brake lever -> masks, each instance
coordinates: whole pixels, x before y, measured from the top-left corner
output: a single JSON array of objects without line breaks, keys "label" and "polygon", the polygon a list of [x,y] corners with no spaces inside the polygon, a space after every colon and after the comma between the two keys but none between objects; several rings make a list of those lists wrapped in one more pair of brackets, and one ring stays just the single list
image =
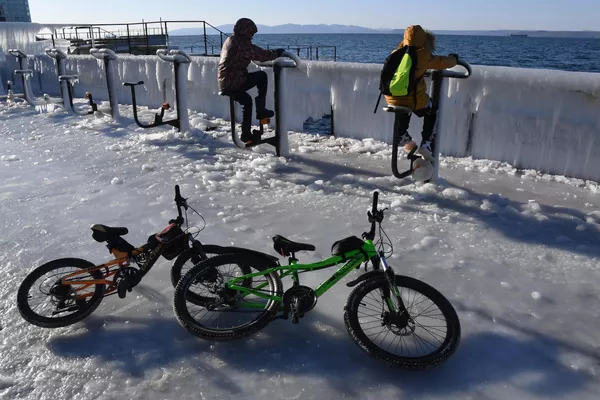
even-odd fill
[{"label": "brake lever", "polygon": [[169,224],[173,224],[173,223],[178,225],[182,225],[185,221],[183,217],[179,217],[179,216],[175,219],[171,219],[169,222]]},{"label": "brake lever", "polygon": [[375,214],[372,214],[372,213],[368,211],[369,222],[371,223],[375,222],[380,223],[383,221],[384,215],[384,211],[388,209],[386,207],[385,209],[376,211]]}]

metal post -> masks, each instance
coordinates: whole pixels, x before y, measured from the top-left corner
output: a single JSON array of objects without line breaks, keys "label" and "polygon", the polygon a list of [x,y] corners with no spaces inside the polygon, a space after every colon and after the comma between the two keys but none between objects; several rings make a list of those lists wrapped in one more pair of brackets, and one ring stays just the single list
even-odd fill
[{"label": "metal post", "polygon": [[437,181],[439,177],[439,138],[437,130],[440,107],[441,102],[440,101],[441,90],[443,82],[443,74],[441,70],[436,70],[432,72],[432,88],[431,90],[432,108],[430,112],[435,115],[436,121],[432,133],[432,142],[434,162],[433,165],[434,169],[431,181]]},{"label": "metal post", "polygon": [[168,49],[169,43],[169,37],[168,32],[167,21],[164,22],[165,26],[165,32],[167,47]]},{"label": "metal post", "polygon": [[334,61],[336,61],[337,52],[337,48],[335,45],[334,47]]},{"label": "metal post", "polygon": [[274,77],[274,110],[276,118],[275,124],[276,144],[276,154],[278,157],[281,156],[281,144],[282,140],[281,133],[282,123],[280,104],[279,105],[280,86],[281,72],[282,68],[278,65],[273,65]]},{"label": "metal post", "polygon": [[181,106],[180,102],[179,83],[179,70],[180,64],[177,60],[176,56],[173,61],[174,65],[174,69],[175,89],[175,98],[177,117],[179,124],[178,128],[181,133]]},{"label": "metal post", "polygon": [[319,48],[317,45],[316,50],[316,60],[319,60]]},{"label": "metal post", "polygon": [[189,115],[187,105],[187,92],[186,88],[187,76],[184,75],[186,62],[182,64],[178,59],[176,55],[173,60],[175,76],[175,98],[178,123],[177,127],[180,132],[186,132],[190,130],[189,119]]},{"label": "metal post", "polygon": [[150,54],[149,43],[148,32],[148,28],[147,23],[144,23],[144,31],[146,42],[146,54]]},{"label": "metal post", "polygon": [[335,136],[334,123],[334,108],[332,103],[331,105],[331,136]]},{"label": "metal post", "polygon": [[132,54],[131,43],[131,38],[130,33],[129,24],[126,24],[127,30],[127,36],[128,44],[129,54]]},{"label": "metal post", "polygon": [[203,23],[204,35],[204,41],[205,51],[205,55],[208,55],[207,44],[206,27],[206,22]]}]

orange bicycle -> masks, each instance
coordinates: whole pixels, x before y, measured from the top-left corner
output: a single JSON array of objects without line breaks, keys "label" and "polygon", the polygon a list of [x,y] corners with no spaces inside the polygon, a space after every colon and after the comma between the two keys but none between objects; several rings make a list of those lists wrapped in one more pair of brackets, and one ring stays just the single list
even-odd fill
[{"label": "orange bicycle", "polygon": [[[137,249],[122,237],[128,233],[128,229],[124,227],[112,227],[96,224],[91,227],[93,239],[99,242],[106,242],[109,251],[116,259],[100,265],[95,265],[88,261],[77,258],[65,258],[53,260],[38,267],[25,278],[20,287],[17,296],[17,307],[22,317],[27,321],[40,327],[55,328],[71,325],[89,316],[100,304],[104,297],[115,294],[122,298],[136,286],[150,270],[161,255],[168,260],[176,259],[171,270],[171,279],[174,286],[186,268],[185,263],[191,260],[193,265],[208,258],[207,254],[212,255],[235,251],[235,247],[223,247],[215,245],[204,245],[195,238],[203,228],[191,234],[187,219],[187,210],[190,209],[204,220],[200,214],[188,205],[186,199],[181,196],[178,184],[175,188],[175,200],[179,217],[169,221],[169,225],[158,233],[150,236],[147,243]],[[185,211],[185,220],[182,214],[182,207]],[[181,229],[185,221],[187,229]]]}]

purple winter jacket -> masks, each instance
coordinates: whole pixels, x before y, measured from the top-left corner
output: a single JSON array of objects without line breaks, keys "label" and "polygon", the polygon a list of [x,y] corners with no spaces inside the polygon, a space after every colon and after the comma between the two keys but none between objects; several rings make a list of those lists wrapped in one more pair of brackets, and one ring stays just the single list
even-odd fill
[{"label": "purple winter jacket", "polygon": [[218,69],[218,82],[220,91],[235,91],[240,88],[246,80],[248,73],[247,68],[251,61],[257,61],[262,62],[274,60],[278,56],[275,50],[266,50],[251,43],[253,35],[258,31],[257,27],[253,21],[247,18],[242,18],[235,23],[233,35],[227,38],[222,49]]}]

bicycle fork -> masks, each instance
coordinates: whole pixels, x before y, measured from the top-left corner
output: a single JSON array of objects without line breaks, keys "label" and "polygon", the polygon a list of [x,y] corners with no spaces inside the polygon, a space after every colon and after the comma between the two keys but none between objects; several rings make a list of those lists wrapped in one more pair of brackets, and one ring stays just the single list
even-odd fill
[{"label": "bicycle fork", "polygon": [[384,290],[382,296],[387,305],[390,314],[391,322],[398,326],[401,330],[406,326],[410,320],[410,316],[408,311],[405,306],[395,281],[395,274],[392,268],[388,265],[384,255],[381,251],[379,255],[381,265],[383,266],[383,270],[387,281],[389,290]]}]

